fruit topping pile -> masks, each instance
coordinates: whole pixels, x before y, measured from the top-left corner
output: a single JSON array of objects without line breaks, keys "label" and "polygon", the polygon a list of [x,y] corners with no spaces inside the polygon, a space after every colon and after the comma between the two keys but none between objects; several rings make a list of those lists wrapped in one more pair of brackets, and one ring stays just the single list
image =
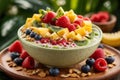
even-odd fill
[{"label": "fruit topping pile", "polygon": [[53,11],[49,9],[44,10],[42,9],[39,10],[39,14],[34,14],[32,18],[27,18],[25,25],[22,27],[21,31],[23,32],[24,38],[29,41],[37,41],[39,43],[44,44],[48,43],[52,45],[56,45],[63,46],[65,47],[69,45],[70,47],[73,46],[73,47],[78,46],[82,46],[87,44],[90,39],[94,38],[93,34],[95,34],[93,29],[92,28],[92,23],[89,18],[84,17],[80,15],[75,14],[73,10],[65,11],[60,7],[56,12]]},{"label": "fruit topping pile", "polygon": [[100,11],[100,12],[92,14],[90,18],[92,22],[97,22],[104,23],[109,21],[110,19],[110,14],[108,12],[104,11]]},{"label": "fruit topping pile", "polygon": [[[109,69],[115,66],[115,57],[112,55],[110,55],[112,53],[108,53],[109,55],[107,55],[106,51],[104,49],[104,45],[100,44],[98,48],[95,51],[89,58],[82,62],[85,62],[78,66],[77,64],[77,67],[73,67],[60,69],[56,67],[47,68],[47,67],[41,64],[36,62],[22,47],[21,42],[18,40],[15,41],[15,42],[10,45],[8,49],[9,53],[9,57],[12,58],[8,61],[7,59],[8,65],[9,67],[14,68],[18,68],[14,70],[19,71],[25,71],[27,75],[29,72],[29,75],[33,76],[36,75],[42,78],[49,76],[50,78],[50,76],[54,76],[55,78],[55,76],[65,78],[71,77],[73,78],[77,78],[91,76],[92,74],[96,75],[95,74],[107,71]],[[11,66],[11,62],[13,63]]]}]

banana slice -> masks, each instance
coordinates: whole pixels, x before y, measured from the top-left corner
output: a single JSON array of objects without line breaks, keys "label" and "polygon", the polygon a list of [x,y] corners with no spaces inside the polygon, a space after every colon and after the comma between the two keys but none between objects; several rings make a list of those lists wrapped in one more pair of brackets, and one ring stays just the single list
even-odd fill
[{"label": "banana slice", "polygon": [[120,45],[120,31],[113,33],[103,33],[102,43],[115,47],[119,47]]}]

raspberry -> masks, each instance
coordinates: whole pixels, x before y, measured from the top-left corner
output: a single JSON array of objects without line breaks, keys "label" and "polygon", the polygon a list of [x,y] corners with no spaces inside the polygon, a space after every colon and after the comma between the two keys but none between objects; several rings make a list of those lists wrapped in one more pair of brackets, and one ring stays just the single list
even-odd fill
[{"label": "raspberry", "polygon": [[54,24],[54,20],[52,20],[56,17],[56,13],[51,11],[49,12],[43,17],[42,21],[45,23],[47,23]]},{"label": "raspberry", "polygon": [[30,69],[33,69],[35,65],[34,59],[32,57],[28,56],[29,57],[26,57],[22,64],[22,67]]},{"label": "raspberry", "polygon": [[94,58],[95,60],[99,58],[105,58],[105,56],[104,52],[102,48],[97,48],[94,53],[90,56],[90,58]]},{"label": "raspberry", "polygon": [[106,70],[107,68],[107,64],[106,60],[102,58],[98,58],[95,62],[93,66],[93,68],[96,70],[94,71],[98,71],[101,72]]},{"label": "raspberry", "polygon": [[82,27],[85,25],[82,19],[78,19],[73,22],[76,23]]},{"label": "raspberry", "polygon": [[83,16],[81,15],[77,15],[77,16],[79,19],[83,19]]},{"label": "raspberry", "polygon": [[57,25],[55,26],[59,26],[64,28],[68,27],[69,23],[70,25],[70,20],[67,16],[63,16],[57,19],[55,24]]},{"label": "raspberry", "polygon": [[20,58],[24,59],[30,55],[28,54],[24,49],[20,55]]},{"label": "raspberry", "polygon": [[18,40],[17,40],[9,46],[8,50],[11,52],[16,52],[21,53],[22,51],[22,45],[20,41]]},{"label": "raspberry", "polygon": [[73,25],[75,24],[71,24],[66,28],[68,28],[70,32],[75,30],[77,28]]}]

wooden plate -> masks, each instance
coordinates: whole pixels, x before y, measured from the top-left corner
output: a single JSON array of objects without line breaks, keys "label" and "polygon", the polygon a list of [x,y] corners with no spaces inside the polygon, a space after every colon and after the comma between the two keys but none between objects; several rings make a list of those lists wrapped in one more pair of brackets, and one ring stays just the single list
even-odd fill
[{"label": "wooden plate", "polygon": [[[113,54],[115,58],[115,64],[117,65],[112,68],[109,68],[107,71],[103,72],[96,73],[93,75],[85,77],[75,78],[69,78],[71,77],[65,78],[61,78],[60,75],[59,75],[55,77],[49,76],[44,77],[46,78],[40,78],[39,76],[35,75],[29,76],[31,75],[25,74],[28,72],[22,71],[16,71],[15,68],[12,68],[8,66],[8,62],[5,61],[10,57],[9,55],[10,53],[7,48],[1,51],[0,54],[0,69],[2,70],[7,74],[13,78],[18,80],[18,79],[22,80],[20,79],[24,80],[22,79],[27,80],[99,80],[97,79],[101,80],[105,79],[109,79],[113,77],[119,73],[120,73],[120,52],[114,48],[110,47],[111,46],[103,45],[105,46],[104,50]],[[81,65],[86,64],[83,62],[81,63],[80,63],[74,66],[76,68],[80,68]],[[62,72],[64,73],[68,70],[70,69],[68,68],[63,68],[65,69],[60,69],[62,74]]]}]

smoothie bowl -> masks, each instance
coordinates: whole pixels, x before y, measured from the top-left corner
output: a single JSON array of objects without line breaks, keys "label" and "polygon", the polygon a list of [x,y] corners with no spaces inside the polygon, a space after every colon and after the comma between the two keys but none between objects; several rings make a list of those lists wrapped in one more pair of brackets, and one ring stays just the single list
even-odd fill
[{"label": "smoothie bowl", "polygon": [[84,17],[80,15],[76,15],[73,11],[74,10],[66,11],[65,11],[61,8],[59,8],[56,13],[50,10],[42,10],[38,11],[41,12],[38,14],[34,14],[32,18],[28,18],[26,21],[25,25],[19,28],[18,32],[18,36],[24,48],[29,54],[31,56],[36,60],[41,63],[45,65],[56,67],[66,67],[71,66],[80,62],[89,57],[95,51],[99,44],[102,38],[102,31],[95,25],[93,25],[89,19]]}]

